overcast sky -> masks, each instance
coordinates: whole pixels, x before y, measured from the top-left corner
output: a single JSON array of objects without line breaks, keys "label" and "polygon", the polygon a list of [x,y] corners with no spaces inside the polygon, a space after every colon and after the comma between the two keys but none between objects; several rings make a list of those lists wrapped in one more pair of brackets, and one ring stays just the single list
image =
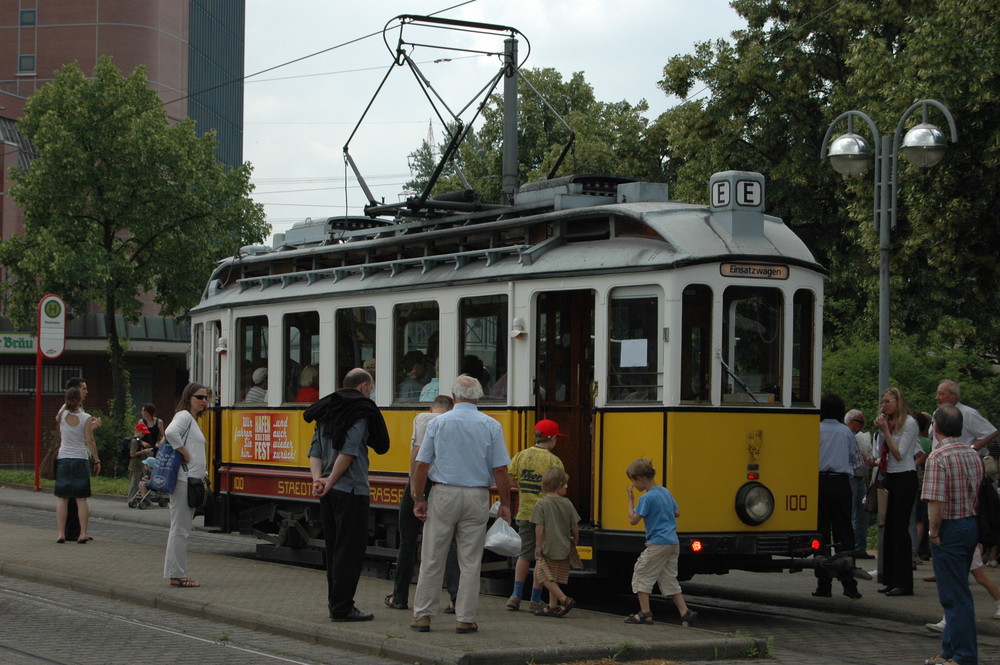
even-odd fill
[{"label": "overcast sky", "polygon": [[[339,0],[248,0],[246,15],[246,74],[253,74],[321,51],[325,52],[246,80],[244,160],[254,164],[255,199],[264,204],[274,232],[282,232],[299,220],[345,214],[361,214],[365,201],[352,174],[345,175],[343,147],[392,61],[380,33],[388,21],[401,14],[433,15],[460,2],[426,0],[351,2]],[[554,67],[565,79],[580,70],[600,101],[649,102],[651,119],[675,103],[655,87],[670,56],[692,52],[696,42],[725,38],[744,25],[725,0],[477,0],[438,15],[443,17],[511,26],[521,32],[520,55],[523,60],[530,42],[529,68]],[[406,68],[395,68],[350,146],[350,152],[376,196],[395,203],[410,176],[406,157],[427,137],[429,121],[434,120],[435,141],[441,141],[441,125]],[[451,108],[462,108],[499,67],[495,58],[417,48],[412,56]],[[452,44],[460,37],[484,48],[502,44],[502,39],[442,33],[436,37]],[[405,39],[429,43],[431,35],[406,28]],[[398,32],[393,30],[388,41],[395,48]],[[448,56],[451,62],[432,62]]]}]

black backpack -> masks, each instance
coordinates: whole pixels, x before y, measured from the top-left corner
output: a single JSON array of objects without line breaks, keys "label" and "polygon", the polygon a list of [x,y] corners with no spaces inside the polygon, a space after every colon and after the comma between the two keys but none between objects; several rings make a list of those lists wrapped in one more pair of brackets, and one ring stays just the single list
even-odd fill
[{"label": "black backpack", "polygon": [[1000,546],[1000,496],[988,477],[984,477],[979,489],[978,500],[977,520],[979,531],[979,540],[985,551],[994,546]]}]

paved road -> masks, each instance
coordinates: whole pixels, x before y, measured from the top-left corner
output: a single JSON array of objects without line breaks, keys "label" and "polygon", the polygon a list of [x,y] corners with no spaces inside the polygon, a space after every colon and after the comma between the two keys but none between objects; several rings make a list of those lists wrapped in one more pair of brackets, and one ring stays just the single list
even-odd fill
[{"label": "paved road", "polygon": [[[537,663],[581,660],[578,644],[606,645],[606,655],[626,645],[647,649],[620,657],[618,662],[659,657],[691,665],[710,662],[694,659],[682,648],[686,642],[713,645],[720,657],[737,658],[753,650],[765,651],[770,637],[775,664],[916,664],[937,653],[938,638],[922,627],[940,616],[933,584],[918,582],[916,597],[887,599],[875,593],[875,582],[862,582],[863,600],[811,598],[812,577],[808,572],[798,575],[734,573],[724,576],[699,577],[683,585],[690,602],[700,613],[699,630],[676,628],[676,612],[664,602],[654,607],[658,624],[652,628],[623,626],[620,616],[634,609],[634,599],[624,589],[612,596],[595,596],[581,603],[581,613],[556,624],[502,610],[502,599],[483,597],[483,641],[457,640],[441,626],[429,634],[414,634],[407,630],[408,613],[387,611],[378,604],[388,588],[387,580],[363,580],[360,604],[377,612],[368,634],[356,633],[355,637],[368,640],[380,633],[400,661],[523,663],[526,649]],[[165,510],[130,511],[114,502],[106,502],[94,527],[95,547],[51,544],[54,531],[49,497],[32,496],[36,509],[25,509],[24,495],[0,488],[0,524],[12,526],[4,529],[38,541],[34,556],[42,566],[44,559],[59,555],[67,561],[107,561],[107,565],[146,568],[140,578],[123,571],[132,586],[147,589],[150,597],[175,603],[193,602],[179,611],[201,613],[201,601],[218,612],[236,601],[231,612],[239,620],[244,609],[271,602],[284,619],[269,629],[287,635],[285,624],[305,627],[330,646],[320,647],[320,656],[283,647],[278,652],[305,662],[353,662],[347,659],[322,660],[345,634],[336,627],[315,625],[317,586],[322,584],[322,572],[311,570],[295,571],[247,560],[256,543],[246,537],[195,532],[191,548],[209,586],[190,594],[162,590],[161,569]],[[978,586],[974,592],[978,606],[982,665],[1000,665],[1000,621],[991,621],[992,604]],[[263,566],[279,585],[253,593],[233,572],[244,568],[252,574]],[[198,637],[215,641],[225,631],[236,641],[255,649],[252,635],[235,640],[235,629],[221,621]],[[357,658],[376,658],[379,649],[368,649],[368,655],[350,654]],[[268,633],[257,642],[265,647],[277,638]],[[132,610],[142,618],[154,611],[140,606]],[[20,613],[3,604],[0,609],[6,617]],[[122,562],[117,561],[126,551],[141,553]],[[287,605],[288,595],[302,600],[299,604]],[[597,614],[596,609],[609,610],[613,616]],[[200,626],[205,619],[186,619]],[[110,576],[108,586],[121,580]],[[114,590],[121,598],[128,590]],[[0,547],[0,568],[5,557]]]}]

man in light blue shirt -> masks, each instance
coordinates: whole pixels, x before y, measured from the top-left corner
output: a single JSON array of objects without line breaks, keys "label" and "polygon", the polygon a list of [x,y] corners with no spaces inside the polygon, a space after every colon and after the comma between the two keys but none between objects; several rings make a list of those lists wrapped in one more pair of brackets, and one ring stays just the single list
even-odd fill
[{"label": "man in light blue shirt", "polygon": [[[825,394],[821,397],[820,418],[818,528],[823,546],[834,545],[837,552],[849,552],[855,549],[854,533],[852,525],[852,492],[850,483],[858,457],[855,437],[851,430],[843,423],[845,408],[842,398],[835,394]],[[811,595],[819,597],[831,597],[832,579],[830,571],[816,568],[817,588]],[[850,598],[862,598],[857,588],[857,582],[852,573],[847,571],[836,573],[842,585],[844,595]],[[834,540],[829,539],[832,530]]]},{"label": "man in light blue shirt", "polygon": [[[489,489],[495,483],[500,499],[500,507],[497,518],[510,522],[510,486],[507,468],[510,460],[500,424],[494,419],[479,412],[476,403],[484,394],[481,384],[474,377],[463,375],[457,378],[452,388],[455,407],[430,421],[416,460],[412,482],[415,517],[425,521],[419,578],[414,598],[414,619],[410,628],[419,632],[427,632],[438,607],[446,559],[453,534],[457,544],[461,577],[455,604],[458,634],[477,632],[476,617],[482,556],[489,513]],[[434,485],[429,497],[426,492],[428,476]]]}]

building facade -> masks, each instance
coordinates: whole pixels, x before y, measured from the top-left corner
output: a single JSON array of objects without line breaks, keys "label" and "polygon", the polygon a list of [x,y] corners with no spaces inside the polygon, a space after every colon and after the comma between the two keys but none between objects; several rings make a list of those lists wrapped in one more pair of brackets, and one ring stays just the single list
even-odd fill
[{"label": "building facade", "polygon": [[[29,166],[35,150],[16,129],[26,99],[54,78],[55,71],[75,60],[88,75],[102,55],[109,55],[121,71],[128,74],[140,65],[145,66],[150,87],[160,95],[171,123],[191,116],[199,134],[215,130],[218,140],[217,157],[226,164],[242,164],[244,19],[245,9],[243,0],[0,0],[0,237],[6,238],[23,231],[23,216],[9,196],[10,166]],[[119,321],[119,331],[127,331],[129,339],[128,363],[133,403],[153,402],[168,421],[188,374],[187,362],[190,333],[187,324],[160,317],[149,294],[136,294],[144,302],[143,317],[136,327]],[[35,376],[35,357],[30,332],[15,330],[3,314],[0,302],[0,465],[30,465],[33,459]],[[52,417],[61,402],[66,379],[81,375],[89,381],[88,411],[106,411],[111,394],[103,313],[96,307],[67,323],[66,352],[58,359],[43,362],[43,441],[57,436]]]}]

